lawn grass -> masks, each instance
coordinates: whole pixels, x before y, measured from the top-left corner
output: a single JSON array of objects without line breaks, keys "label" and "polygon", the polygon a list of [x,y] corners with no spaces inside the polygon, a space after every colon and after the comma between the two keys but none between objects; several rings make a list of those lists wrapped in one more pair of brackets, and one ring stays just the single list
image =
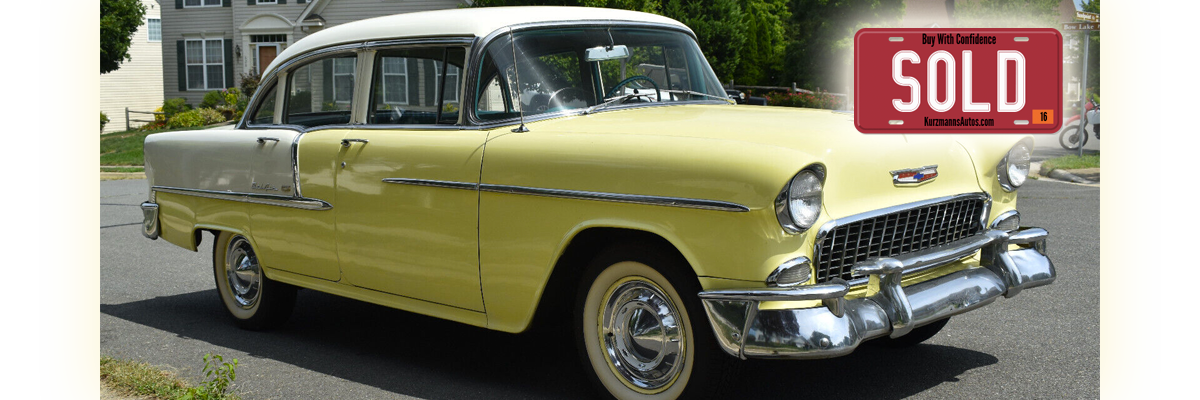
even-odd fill
[{"label": "lawn grass", "polygon": [[1049,171],[1056,169],[1071,169],[1100,168],[1100,154],[1092,154],[1090,155],[1085,155],[1081,157],[1074,155],[1063,156],[1046,160],[1042,164],[1042,170]]},{"label": "lawn grass", "polygon": [[121,394],[147,397],[162,400],[179,400],[184,399],[201,400],[205,399],[220,400],[236,400],[241,397],[231,393],[223,395],[209,395],[196,390],[196,386],[192,385],[169,372],[153,367],[146,363],[112,358],[107,356],[100,356],[100,376],[104,385]]},{"label": "lawn grass", "polygon": [[114,167],[102,166],[100,169],[101,172],[129,173],[133,173],[144,172],[144,167]]},{"label": "lawn grass", "polygon": [[144,157],[143,146],[146,136],[159,132],[185,130],[204,129],[204,127],[197,128],[171,129],[148,131],[127,131],[100,135],[100,166],[137,166],[144,165]]},{"label": "lawn grass", "polygon": [[159,399],[177,399],[186,395],[190,385],[186,382],[168,372],[154,368],[145,363],[126,360],[119,360],[103,355],[100,359],[100,376],[105,385],[121,393],[142,396],[148,396]]}]

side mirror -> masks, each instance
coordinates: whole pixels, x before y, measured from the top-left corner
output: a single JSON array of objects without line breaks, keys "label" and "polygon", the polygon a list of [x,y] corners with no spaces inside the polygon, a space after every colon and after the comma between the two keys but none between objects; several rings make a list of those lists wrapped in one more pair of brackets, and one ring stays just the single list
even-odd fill
[{"label": "side mirror", "polygon": [[613,46],[602,46],[586,49],[585,56],[587,62],[603,61],[608,60],[629,58],[631,53],[626,45],[617,45]]}]

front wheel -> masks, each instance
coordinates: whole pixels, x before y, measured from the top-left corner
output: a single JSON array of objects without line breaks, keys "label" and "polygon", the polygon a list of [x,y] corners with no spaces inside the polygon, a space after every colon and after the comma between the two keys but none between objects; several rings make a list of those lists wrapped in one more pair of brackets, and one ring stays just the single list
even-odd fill
[{"label": "front wheel", "polygon": [[288,319],[294,307],[296,294],[296,287],[267,278],[252,246],[247,238],[241,235],[228,232],[221,232],[214,241],[213,260],[214,276],[218,292],[223,304],[239,327],[251,330],[266,330],[280,325]]},{"label": "front wheel", "polygon": [[684,275],[681,271],[690,271],[678,261],[648,248],[627,246],[608,250],[592,262],[582,280],[574,322],[576,338],[585,367],[594,384],[617,399],[672,399],[680,397],[700,397],[709,395],[721,387],[720,381],[733,375],[736,359],[720,352],[697,297],[699,286],[694,277]]},{"label": "front wheel", "polygon": [[1068,150],[1075,150],[1079,148],[1079,146],[1086,144],[1088,138],[1085,131],[1081,136],[1081,129],[1079,125],[1066,128],[1060,135],[1060,146]]}]

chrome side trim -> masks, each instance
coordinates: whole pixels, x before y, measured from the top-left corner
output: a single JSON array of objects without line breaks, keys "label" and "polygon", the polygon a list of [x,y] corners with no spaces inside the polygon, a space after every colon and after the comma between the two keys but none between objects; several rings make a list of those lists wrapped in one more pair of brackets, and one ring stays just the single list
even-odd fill
[{"label": "chrome side trim", "polygon": [[386,178],[382,180],[384,183],[403,184],[421,186],[457,189],[476,190],[479,186],[474,183],[451,181],[432,180],[401,178]]},{"label": "chrome side trim", "polygon": [[404,178],[384,178],[383,182],[388,183],[470,190],[477,190],[487,192],[573,199],[604,201],[649,205],[699,209],[734,212],[748,212],[750,208],[736,203],[712,200],[613,193],[542,188],[506,185],[488,184],[478,184],[467,182],[450,181]]},{"label": "chrome side trim", "polygon": [[606,201],[661,206],[701,209],[734,212],[747,212],[751,210],[746,206],[736,203],[712,200],[641,195],[598,192],[540,188],[490,184],[479,184],[479,190],[488,192],[574,199]]},{"label": "chrome side trim", "polygon": [[320,211],[332,209],[332,205],[322,200],[309,198],[249,193],[215,191],[209,190],[154,186],[152,191],[178,194],[198,197],[276,206]]}]

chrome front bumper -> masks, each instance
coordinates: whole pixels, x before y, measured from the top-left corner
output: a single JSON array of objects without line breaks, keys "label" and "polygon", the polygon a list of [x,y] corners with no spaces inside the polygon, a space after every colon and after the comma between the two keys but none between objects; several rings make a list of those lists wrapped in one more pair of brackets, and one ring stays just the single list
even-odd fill
[{"label": "chrome front bumper", "polygon": [[[1046,257],[1045,242],[1048,233],[1042,228],[1023,228],[1012,232],[992,230],[936,248],[892,258],[875,258],[854,264],[853,274],[870,276],[869,285],[879,287],[875,294],[864,298],[846,299],[850,286],[842,281],[785,289],[718,290],[699,293],[719,343],[727,353],[742,358],[784,358],[807,359],[836,357],[850,353],[863,341],[887,335],[894,338],[907,334],[914,328],[987,305],[1000,296],[1013,297],[1024,289],[1050,284],[1057,277],[1052,262]],[[904,270],[921,270],[957,261],[981,251],[980,258],[983,268],[970,268],[906,287],[900,286]],[[820,300],[824,306],[800,309],[759,310],[761,301]],[[1015,244],[1019,249],[1008,249]]]}]

